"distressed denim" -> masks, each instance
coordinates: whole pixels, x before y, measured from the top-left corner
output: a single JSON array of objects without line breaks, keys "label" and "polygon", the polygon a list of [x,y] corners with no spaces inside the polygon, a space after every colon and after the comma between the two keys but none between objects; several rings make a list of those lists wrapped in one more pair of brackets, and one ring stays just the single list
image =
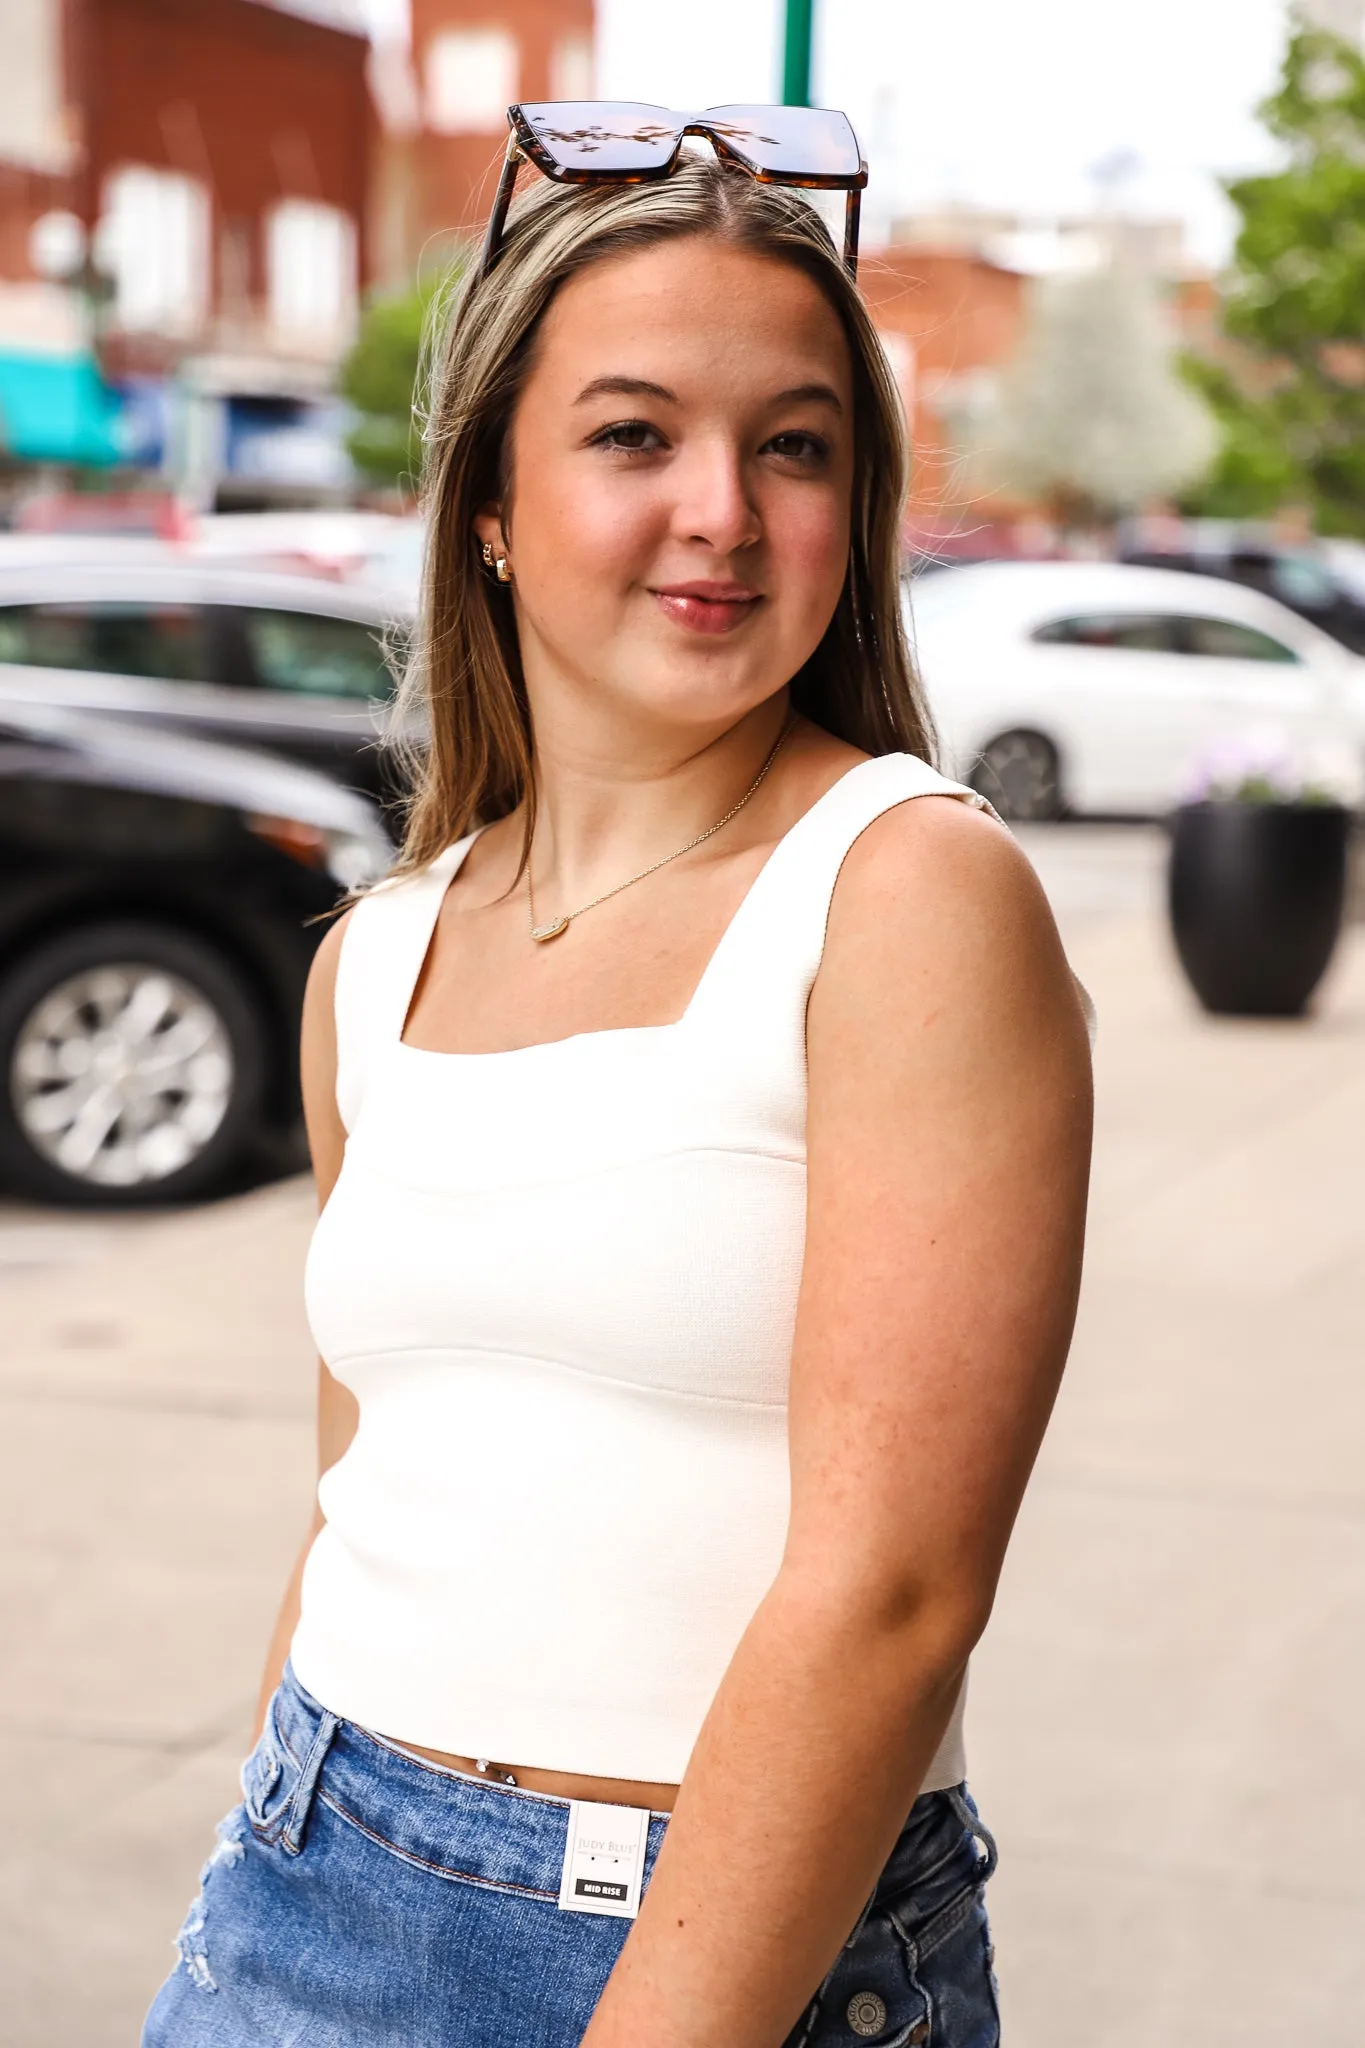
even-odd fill
[{"label": "distressed denim", "polygon": [[[624,1920],[559,1911],[557,1903],[567,1824],[566,1801],[465,1777],[423,1763],[324,1711],[286,1671],[259,1743],[242,1770],[244,1801],[224,1820],[178,1940],[179,1960],[147,2016],[142,2048],[573,2048],[580,2040],[631,1924]],[[790,2038],[788,2048],[853,2048],[860,2040],[889,2048],[997,2048],[999,2026],[982,1889],[996,1852],[964,1788],[919,1797],[859,1925]],[[661,1814],[649,1822],[646,1883],[668,1824]]]}]

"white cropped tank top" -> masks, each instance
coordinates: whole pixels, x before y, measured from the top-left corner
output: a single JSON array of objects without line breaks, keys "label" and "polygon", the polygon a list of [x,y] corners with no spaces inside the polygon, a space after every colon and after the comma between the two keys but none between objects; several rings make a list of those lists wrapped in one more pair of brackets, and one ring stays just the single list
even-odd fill
[{"label": "white cropped tank top", "polygon": [[[331,1711],[400,1741],[529,1767],[642,1781],[679,1781],[720,1678],[780,1563],[789,1509],[786,1396],[804,1237],[807,1001],[820,961],[832,891],[848,848],[878,814],[922,794],[982,800],[906,754],[860,763],[827,792],[778,843],[723,936],[682,1019],[673,1025],[600,1031],[508,1052],[440,1055],[403,1044],[403,1025],[444,892],[473,840],[452,846],[418,877],[373,892],[352,912],[337,973],[338,1099],[348,1137],[341,1175],[315,1230],[305,1281],[310,1320],[322,1358],[359,1401],[358,1433],[319,1486],[326,1522],[307,1561],[292,1663],[302,1684]],[[924,1787],[955,1785],[964,1775],[960,1704]]]}]

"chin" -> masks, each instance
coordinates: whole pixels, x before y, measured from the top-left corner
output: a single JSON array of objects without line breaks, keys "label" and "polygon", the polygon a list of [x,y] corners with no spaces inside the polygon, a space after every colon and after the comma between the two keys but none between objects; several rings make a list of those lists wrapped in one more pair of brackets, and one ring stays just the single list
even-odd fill
[{"label": "chin", "polygon": [[782,687],[782,682],[770,679],[676,676],[659,679],[649,692],[631,691],[632,698],[642,708],[688,727],[723,731],[763,704]]},{"label": "chin", "polygon": [[[687,725],[729,726],[780,691],[791,672],[779,659],[764,658],[759,650],[731,645],[679,650],[676,643],[668,647],[644,649],[624,667],[623,694],[657,712],[664,712]],[[642,677],[650,679],[646,689],[639,688]]]}]

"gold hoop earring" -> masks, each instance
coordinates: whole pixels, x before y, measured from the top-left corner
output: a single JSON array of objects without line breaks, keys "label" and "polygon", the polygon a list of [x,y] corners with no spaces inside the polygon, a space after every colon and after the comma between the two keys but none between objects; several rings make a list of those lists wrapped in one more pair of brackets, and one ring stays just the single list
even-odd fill
[{"label": "gold hoop earring", "polygon": [[485,569],[492,569],[494,565],[494,555],[491,543],[485,541],[482,545],[482,559]]},{"label": "gold hoop earring", "polygon": [[497,555],[495,562],[495,573],[498,581],[503,584],[510,584],[513,580],[513,575],[505,555]]}]

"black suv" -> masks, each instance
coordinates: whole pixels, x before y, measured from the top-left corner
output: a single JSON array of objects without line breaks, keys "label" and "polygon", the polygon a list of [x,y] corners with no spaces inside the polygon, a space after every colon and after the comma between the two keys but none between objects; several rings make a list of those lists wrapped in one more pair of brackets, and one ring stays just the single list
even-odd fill
[{"label": "black suv", "polygon": [[1122,546],[1118,552],[1121,560],[1141,566],[1178,570],[1231,580],[1262,592],[1304,617],[1354,653],[1365,654],[1365,602],[1328,561],[1312,553],[1233,540],[1223,547],[1186,547],[1168,551]]},{"label": "black suv", "polygon": [[64,711],[0,703],[0,1186],[48,1200],[116,1204],[200,1196],[221,1186],[262,1142],[298,1124],[297,1037],[305,979],[328,913],[345,890],[377,879],[393,856],[375,804],[317,773],[264,755]]}]

